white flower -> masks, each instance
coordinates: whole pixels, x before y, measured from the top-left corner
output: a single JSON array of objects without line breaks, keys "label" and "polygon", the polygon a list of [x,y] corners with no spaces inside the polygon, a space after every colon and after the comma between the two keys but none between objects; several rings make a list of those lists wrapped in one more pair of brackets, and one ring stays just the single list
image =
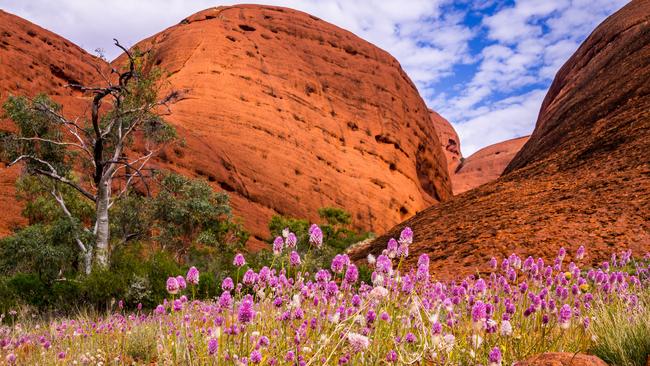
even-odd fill
[{"label": "white flower", "polygon": [[330,317],[330,321],[333,323],[338,323],[340,318],[340,314],[341,313],[337,312],[331,316]]},{"label": "white flower", "polygon": [[359,352],[364,350],[368,348],[369,346],[369,341],[368,337],[362,335],[357,333],[350,332],[347,337],[350,344],[355,351]]},{"label": "white flower", "polygon": [[286,239],[288,236],[290,232],[290,229],[288,228],[286,228],[282,230],[282,236]]},{"label": "white flower", "polygon": [[374,255],[370,254],[368,254],[367,259],[369,265],[374,265],[376,263],[376,259]]},{"label": "white flower", "polygon": [[507,320],[503,320],[501,324],[501,329],[500,331],[502,336],[508,336],[512,335],[512,331],[513,333],[512,327],[509,321]]},{"label": "white flower", "polygon": [[374,298],[380,299],[386,297],[388,294],[388,290],[385,288],[381,286],[376,286],[378,287],[374,287],[370,294],[371,297]]}]

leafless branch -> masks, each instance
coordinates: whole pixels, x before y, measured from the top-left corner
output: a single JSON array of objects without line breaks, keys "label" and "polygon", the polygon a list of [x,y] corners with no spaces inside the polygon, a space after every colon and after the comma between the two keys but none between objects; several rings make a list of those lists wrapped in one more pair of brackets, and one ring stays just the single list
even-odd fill
[{"label": "leafless branch", "polygon": [[8,166],[12,166],[17,163],[23,160],[30,160],[35,161],[44,165],[48,167],[49,171],[44,170],[39,168],[34,169],[35,172],[39,174],[50,178],[56,180],[69,186],[75,189],[89,199],[95,202],[96,197],[85,189],[74,182],[64,177],[59,175],[57,171],[50,163],[46,161],[30,155],[21,155],[9,164]]}]

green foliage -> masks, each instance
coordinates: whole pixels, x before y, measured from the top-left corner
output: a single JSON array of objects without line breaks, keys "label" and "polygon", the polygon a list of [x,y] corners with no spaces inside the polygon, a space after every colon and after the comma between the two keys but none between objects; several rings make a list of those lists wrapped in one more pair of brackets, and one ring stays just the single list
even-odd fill
[{"label": "green foliage", "polygon": [[636,306],[620,299],[607,303],[600,302],[595,306],[591,328],[594,341],[591,352],[599,357],[609,365],[622,366],[645,366],[650,353],[650,291],[646,290],[640,298]]},{"label": "green foliage", "polygon": [[28,273],[33,274],[43,281],[48,283],[65,273],[74,271],[78,260],[77,253],[73,247],[72,228],[67,220],[59,220],[48,226],[40,225],[28,226],[12,236],[0,240],[0,268],[4,274]]},{"label": "green foliage", "polygon": [[[31,155],[48,162],[64,177],[70,170],[70,165],[65,158],[69,154],[64,145],[45,142],[44,139],[56,141],[62,141],[64,136],[55,116],[51,111],[57,113],[61,111],[61,106],[52,101],[43,93],[31,99],[21,96],[10,96],[3,105],[6,117],[14,121],[17,131],[16,136],[6,136],[2,142],[2,157],[11,161],[22,155]],[[26,165],[27,169],[32,173],[39,169],[48,169],[43,163],[35,160],[27,160]]]},{"label": "green foliage", "polygon": [[[304,270],[311,272],[319,268],[329,268],[331,260],[335,255],[344,252],[350,245],[369,238],[373,233],[355,231],[351,227],[352,222],[350,214],[341,208],[331,207],[323,207],[318,210],[321,221],[319,225],[323,233],[323,244],[320,249],[312,248],[309,244],[309,236],[308,232],[310,225],[308,220],[282,216],[273,216],[269,223],[269,230],[272,236],[270,242],[277,236],[282,235],[282,231],[287,228],[297,236],[298,240],[297,250],[301,256]],[[268,251],[263,251],[256,254],[252,262],[259,266],[267,265],[273,262],[273,255]],[[360,271],[363,280],[364,272]]]},{"label": "green foliage", "polygon": [[222,192],[216,193],[204,180],[193,180],[176,174],[167,174],[160,182],[161,192],[152,200],[152,220],[158,233],[154,239],[165,246],[178,250],[185,248],[188,243],[197,242],[217,247],[224,247],[231,242],[243,242],[247,237],[240,225],[232,221],[232,215],[228,196]]}]

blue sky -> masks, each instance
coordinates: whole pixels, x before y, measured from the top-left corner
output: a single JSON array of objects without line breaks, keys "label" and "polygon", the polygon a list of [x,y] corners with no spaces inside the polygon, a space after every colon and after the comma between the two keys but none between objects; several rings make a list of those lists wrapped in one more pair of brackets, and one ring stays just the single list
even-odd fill
[{"label": "blue sky", "polygon": [[[601,21],[628,2],[620,0],[401,0],[263,0],[256,2],[290,7],[310,13],[348,30],[386,50],[396,57],[417,86],[426,103],[450,121],[460,135],[462,154],[467,156],[484,146],[508,139],[530,134],[533,130],[542,100],[555,74],[580,44]],[[97,48],[103,48],[110,59],[118,54],[111,44],[111,39],[116,37],[126,44],[132,44],[169,26],[195,12],[212,6],[237,4],[237,1],[179,0],[58,0],[0,0],[0,8],[21,16],[69,39],[91,52]]]}]

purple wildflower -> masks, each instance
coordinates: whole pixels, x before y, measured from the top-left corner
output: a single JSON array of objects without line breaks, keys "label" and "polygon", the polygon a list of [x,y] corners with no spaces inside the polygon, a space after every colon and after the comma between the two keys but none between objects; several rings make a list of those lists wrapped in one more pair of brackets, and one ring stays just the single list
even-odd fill
[{"label": "purple wildflower", "polygon": [[273,243],[273,251],[274,255],[279,256],[281,253],[283,249],[284,244],[284,240],[281,236],[277,236],[279,237],[276,237]]},{"label": "purple wildflower", "polygon": [[186,281],[184,277],[179,275],[179,276],[176,277],[177,282],[180,290],[182,290],[186,288],[187,286]]},{"label": "purple wildflower", "polygon": [[234,289],[234,284],[233,280],[229,277],[226,277],[222,282],[221,286],[222,290],[226,291],[230,291]]},{"label": "purple wildflower", "polygon": [[253,300],[249,297],[245,297],[242,301],[239,307],[238,312],[238,321],[243,324],[251,322],[255,316],[255,312],[253,308]]},{"label": "purple wildflower", "polygon": [[410,227],[405,227],[401,232],[399,240],[400,243],[408,245],[412,244],[413,240],[413,232]]},{"label": "purple wildflower", "polygon": [[200,275],[198,270],[196,267],[192,266],[188,271],[186,277],[187,278],[187,282],[193,285],[198,285],[199,283],[199,277]]},{"label": "purple wildflower", "polygon": [[310,243],[318,248],[322,247],[323,241],[323,234],[321,229],[315,224],[314,224],[310,227],[309,231],[310,239]]},{"label": "purple wildflower", "polygon": [[353,284],[354,283],[358,280],[359,274],[357,267],[353,264],[350,264],[347,269],[345,275],[345,279],[349,284]]},{"label": "purple wildflower", "polygon": [[558,322],[561,328],[566,330],[569,326],[570,320],[572,315],[572,311],[570,306],[568,304],[564,304],[559,311],[558,316]]},{"label": "purple wildflower", "polygon": [[297,245],[298,240],[296,236],[293,232],[290,232],[287,237],[286,240],[286,244],[288,248],[295,248]]},{"label": "purple wildflower", "polygon": [[244,256],[240,253],[239,253],[237,254],[236,254],[233,261],[233,265],[239,268],[243,267],[246,263]]},{"label": "purple wildflower", "polygon": [[215,355],[218,351],[218,346],[219,348],[218,341],[216,338],[211,338],[208,342],[208,354],[211,355]]},{"label": "purple wildflower", "polygon": [[502,362],[502,355],[500,350],[499,347],[494,347],[489,353],[488,357],[489,361],[489,366],[500,366]]},{"label": "purple wildflower", "polygon": [[301,264],[301,260],[300,256],[297,251],[292,251],[290,254],[290,264],[295,267],[299,266]]},{"label": "purple wildflower", "polygon": [[173,295],[178,293],[179,289],[179,284],[176,278],[174,277],[170,277],[167,279],[166,286],[167,292]]}]

